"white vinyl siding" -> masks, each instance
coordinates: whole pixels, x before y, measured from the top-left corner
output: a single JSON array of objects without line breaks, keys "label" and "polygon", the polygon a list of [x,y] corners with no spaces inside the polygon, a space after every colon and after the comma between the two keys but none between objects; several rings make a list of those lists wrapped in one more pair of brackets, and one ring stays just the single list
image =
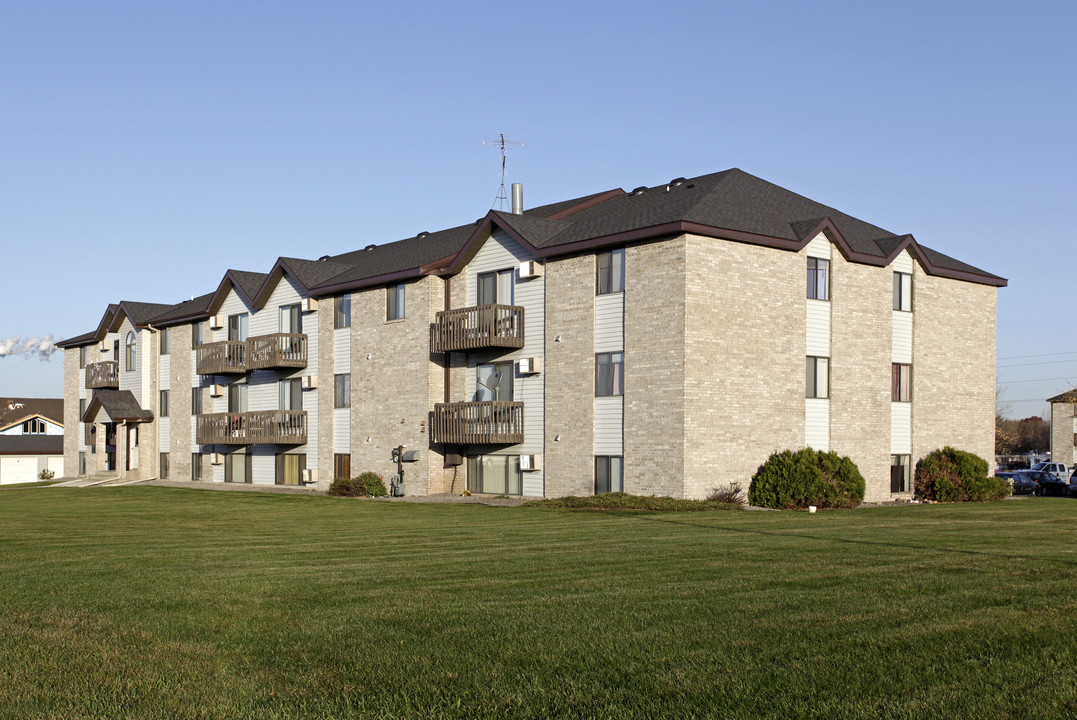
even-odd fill
[{"label": "white vinyl siding", "polygon": [[829,399],[819,398],[806,398],[805,405],[805,446],[818,450],[829,451]]},{"label": "white vinyl siding", "polygon": [[[810,357],[826,358],[829,367],[831,351],[831,302],[808,298],[806,302],[805,327],[805,355]],[[830,402],[828,398],[819,398],[807,397],[805,401],[805,446],[824,451],[829,451]],[[808,257],[831,260],[832,252],[832,243],[822,234],[818,234],[805,248]],[[828,298],[833,291],[833,279],[830,273],[831,265],[827,274]],[[829,376],[826,377],[828,391],[824,394],[829,395]]]},{"label": "white vinyl siding", "polygon": [[[510,353],[495,351],[470,353],[466,397],[458,400],[473,400],[476,392],[476,366],[492,362],[513,362],[513,396],[515,401],[524,403],[524,443],[497,450],[497,454],[514,455],[521,454],[544,455],[544,374],[520,375],[516,363],[521,358],[544,358],[544,335],[545,285],[543,276],[522,280],[518,273],[521,262],[535,259],[502,229],[496,228],[491,237],[479,250],[466,268],[467,286],[467,306],[475,306],[477,296],[477,277],[481,273],[512,269],[514,286],[514,305],[524,307],[525,346]],[[522,493],[526,496],[542,496],[544,492],[543,470],[522,472]]]},{"label": "white vinyl siding", "polygon": [[[623,456],[623,437],[624,395],[612,396],[594,397],[594,455]],[[595,295],[595,353],[621,353],[624,349],[624,292]],[[625,378],[626,385],[630,387],[628,378]]]},{"label": "white vinyl siding", "polygon": [[824,357],[830,357],[831,303],[819,300],[806,299],[806,355]]},{"label": "white vinyl siding", "polygon": [[595,353],[624,351],[624,293],[611,293],[596,296],[595,303]]},{"label": "white vinyl siding", "polygon": [[[333,441],[334,453],[345,454],[350,453],[350,423],[351,413],[350,408],[334,408],[333,413]],[[334,330],[334,368],[343,372],[348,372],[351,367],[351,331],[350,327]]]},{"label": "white vinyl siding", "polygon": [[911,426],[912,402],[891,402],[891,435],[890,442],[891,454],[911,454]]},{"label": "white vinyl siding", "polygon": [[623,412],[624,400],[623,396],[611,396],[609,397],[595,397],[594,402],[594,454],[599,455],[623,455]]},{"label": "white vinyl siding", "polygon": [[[892,310],[892,362],[905,365],[911,365],[913,352],[913,325],[915,313],[915,304],[913,304],[913,312]],[[891,427],[890,452],[894,455],[911,455],[912,417],[912,402],[891,402]],[[914,261],[907,251],[903,251],[892,262],[889,269],[895,272],[912,274],[914,270]]]},{"label": "white vinyl siding", "polygon": [[912,364],[912,347],[913,313],[901,311],[893,311],[892,334],[892,363]]},{"label": "white vinyl siding", "polygon": [[[143,337],[147,332],[136,332],[129,319],[125,317],[119,329],[118,337],[120,341],[119,348],[119,391],[128,390],[132,392],[136,400],[143,409],[147,407],[143,394],[143,382],[142,362],[145,355]],[[127,338],[129,332],[135,332],[135,359],[134,368],[129,371],[126,365],[127,359],[126,346]]]}]

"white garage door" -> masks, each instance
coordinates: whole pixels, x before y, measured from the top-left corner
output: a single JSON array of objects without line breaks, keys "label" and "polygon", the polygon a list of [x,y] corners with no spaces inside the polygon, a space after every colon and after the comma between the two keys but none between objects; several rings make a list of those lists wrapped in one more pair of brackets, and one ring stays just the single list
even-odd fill
[{"label": "white garage door", "polygon": [[37,480],[37,471],[38,461],[36,457],[0,457],[0,484],[9,484],[27,482],[33,482]]}]

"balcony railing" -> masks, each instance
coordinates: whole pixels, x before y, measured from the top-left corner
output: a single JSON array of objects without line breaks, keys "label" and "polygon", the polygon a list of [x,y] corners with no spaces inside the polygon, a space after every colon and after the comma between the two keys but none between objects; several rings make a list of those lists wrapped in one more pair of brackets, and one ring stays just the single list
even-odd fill
[{"label": "balcony railing", "polygon": [[248,359],[247,364],[249,370],[280,368],[305,368],[307,364],[307,335],[301,334],[277,333],[248,339]]},{"label": "balcony railing", "polygon": [[524,309],[518,306],[498,305],[483,305],[438,312],[433,330],[432,344],[434,352],[443,352],[497,347],[520,348],[524,347]]},{"label": "balcony railing", "polygon": [[433,428],[435,442],[453,444],[516,444],[524,441],[523,411],[524,404],[520,402],[491,401],[435,404]]},{"label": "balcony railing", "polygon": [[202,375],[242,374],[247,372],[247,341],[222,341],[220,342],[208,343],[197,347],[196,356],[197,374]]},{"label": "balcony railing", "polygon": [[307,411],[280,410],[239,413],[219,413],[198,415],[196,423],[196,439],[198,444],[244,445],[263,444],[305,444],[307,440]]},{"label": "balcony railing", "polygon": [[119,383],[118,361],[103,361],[101,362],[87,364],[85,370],[85,383],[87,389],[118,388]]}]

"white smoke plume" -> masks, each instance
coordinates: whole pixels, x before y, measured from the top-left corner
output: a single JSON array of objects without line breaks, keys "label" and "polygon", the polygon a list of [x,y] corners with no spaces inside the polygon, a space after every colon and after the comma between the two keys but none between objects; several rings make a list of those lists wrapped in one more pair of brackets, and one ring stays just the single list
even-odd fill
[{"label": "white smoke plume", "polygon": [[51,333],[41,337],[34,337],[23,340],[20,335],[0,340],[0,358],[12,356],[37,357],[41,361],[47,361],[57,349],[54,342],[55,338]]}]

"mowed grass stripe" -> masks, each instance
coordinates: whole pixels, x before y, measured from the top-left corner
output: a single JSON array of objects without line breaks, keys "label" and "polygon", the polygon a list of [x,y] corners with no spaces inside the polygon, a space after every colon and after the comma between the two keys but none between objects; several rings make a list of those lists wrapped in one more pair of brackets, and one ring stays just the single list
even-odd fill
[{"label": "mowed grass stripe", "polygon": [[[1075,656],[1073,537],[1067,521],[1077,505],[1048,499],[959,507],[934,506],[823,513],[622,513],[471,506],[440,506],[160,488],[62,489],[0,490],[0,699],[2,717],[938,717],[1068,717],[1077,706],[1072,678]],[[1027,680],[1030,666],[1065,678],[1047,686]],[[1051,542],[1029,542],[1029,528],[1051,528]]]}]

